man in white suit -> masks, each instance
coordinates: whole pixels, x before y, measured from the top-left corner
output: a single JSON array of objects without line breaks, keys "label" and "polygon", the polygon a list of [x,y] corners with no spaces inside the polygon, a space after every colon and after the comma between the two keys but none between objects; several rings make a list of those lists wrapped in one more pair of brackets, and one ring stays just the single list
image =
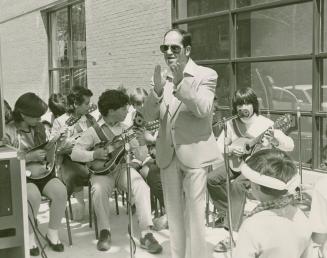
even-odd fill
[{"label": "man in white suit", "polygon": [[162,72],[159,65],[155,66],[153,81],[153,88],[144,104],[144,115],[146,120],[160,119],[160,127],[156,144],[157,152],[157,163],[161,170],[161,177],[163,186],[165,205],[167,211],[171,242],[171,252],[173,258],[196,258],[206,256],[205,225],[205,197],[208,166],[218,159],[218,148],[212,130],[212,123],[213,103],[217,78],[216,72],[208,68],[196,65],[190,57],[191,49],[191,35],[182,29],[172,29],[165,33],[163,44],[160,49],[169,68],[167,72]]}]

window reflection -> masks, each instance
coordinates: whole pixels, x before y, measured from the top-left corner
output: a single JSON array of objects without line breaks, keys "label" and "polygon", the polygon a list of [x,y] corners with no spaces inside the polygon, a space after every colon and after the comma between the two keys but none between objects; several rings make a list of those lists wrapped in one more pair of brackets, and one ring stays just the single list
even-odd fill
[{"label": "window reflection", "polygon": [[243,57],[266,56],[300,54],[308,54],[312,52],[312,5],[311,1],[306,3],[300,4],[264,10],[241,14],[237,15],[237,57]]},{"label": "window reflection", "polygon": [[266,3],[269,3],[278,1],[280,0],[237,0],[237,7],[242,7],[254,5]]},{"label": "window reflection", "polygon": [[69,93],[70,87],[70,74],[68,69],[59,69],[61,70],[52,71],[52,84],[54,88],[53,91],[63,93],[61,94],[66,95]]},{"label": "window reflection", "polygon": [[178,26],[188,31],[192,34],[192,51],[191,55],[194,60],[206,60],[224,58],[229,58],[230,53],[229,34],[229,27],[228,16],[224,16],[215,18],[191,23]]},{"label": "window reflection", "polygon": [[63,9],[55,12],[51,14],[52,34],[51,40],[52,52],[52,66],[55,67],[64,67],[69,66],[68,49],[68,13],[67,9]]},{"label": "window reflection", "polygon": [[327,170],[327,118],[321,118],[320,123],[320,131],[319,129],[320,135],[319,143],[320,149],[320,168]]},{"label": "window reflection", "polygon": [[[301,155],[302,163],[306,166],[310,166],[312,162],[312,118],[310,117],[306,117],[302,116],[301,119]],[[299,150],[300,152],[299,143],[299,138],[297,120],[297,118],[294,114],[292,117],[292,121],[291,126],[285,133],[293,139],[294,143],[294,150],[288,154],[296,161],[299,161]],[[271,115],[270,118],[275,122],[277,118],[281,116],[282,115]]]},{"label": "window reflection", "polygon": [[288,61],[268,62],[246,63],[241,63],[237,65],[237,88],[248,87],[252,87],[256,92],[259,98],[259,103],[261,104],[261,108],[272,110],[296,110],[298,105],[302,111],[312,111],[312,64],[311,60],[305,60],[303,61]]},{"label": "window reflection", "polygon": [[206,65],[209,67],[213,69],[217,72],[218,76],[217,84],[216,89],[216,97],[217,105],[220,107],[229,107],[230,103],[230,80],[229,65],[227,64],[218,64],[214,65]]},{"label": "window reflection", "polygon": [[327,72],[326,68],[327,66],[327,62],[325,58],[322,62],[322,66],[320,70],[321,70],[323,76],[322,77],[322,84],[320,87],[320,110],[326,112],[327,112]]},{"label": "window reflection", "polygon": [[86,65],[86,39],[85,18],[85,9],[84,4],[77,4],[72,7],[72,34],[73,52],[74,66],[85,65]]},{"label": "window reflection", "polygon": [[179,14],[178,15],[179,19],[189,17],[206,14],[219,11],[228,10],[229,6],[229,1],[227,0],[179,0],[178,3]]}]

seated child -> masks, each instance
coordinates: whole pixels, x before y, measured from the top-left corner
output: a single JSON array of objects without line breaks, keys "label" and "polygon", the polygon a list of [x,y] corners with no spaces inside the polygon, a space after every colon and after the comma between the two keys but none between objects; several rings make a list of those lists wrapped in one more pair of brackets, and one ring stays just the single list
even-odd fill
[{"label": "seated child", "polygon": [[313,245],[319,250],[315,250],[321,254],[314,256],[316,257],[327,257],[327,253],[325,249],[325,245],[327,238],[327,190],[326,186],[327,182],[327,178],[318,181],[314,188],[312,198],[311,210],[309,218],[311,227],[313,232],[312,237]]},{"label": "seated child", "polygon": [[251,185],[252,195],[261,202],[253,211],[249,213],[247,218],[242,225],[239,232],[237,244],[233,256],[241,258],[263,258],[267,257],[272,258],[297,258],[302,257],[309,244],[311,233],[311,229],[308,220],[304,214],[299,208],[292,206],[294,197],[288,193],[289,186],[292,185],[292,181],[296,180],[297,169],[293,162],[284,151],[276,149],[266,149],[256,153],[244,163],[242,164],[241,169],[243,176],[251,181]]}]

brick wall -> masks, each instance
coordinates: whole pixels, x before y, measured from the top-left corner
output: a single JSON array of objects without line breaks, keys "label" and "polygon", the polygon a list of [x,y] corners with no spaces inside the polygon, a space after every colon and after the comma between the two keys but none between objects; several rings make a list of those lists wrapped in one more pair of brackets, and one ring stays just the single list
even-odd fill
[{"label": "brick wall", "polygon": [[159,46],[162,42],[163,34],[171,25],[171,0],[126,0],[122,1],[112,0],[96,0],[98,1],[86,0],[86,15],[88,74],[88,86],[94,92],[95,98],[105,89],[114,88],[122,84],[127,88],[144,87],[148,87],[153,71],[155,64],[164,64],[163,58],[159,50]]},{"label": "brick wall", "polygon": [[33,12],[0,24],[1,50],[2,56],[3,84],[4,96],[12,106],[18,97],[23,93],[31,90],[41,96],[44,100],[48,99],[49,88],[48,75],[48,52],[46,31],[40,12]]},{"label": "brick wall", "polygon": [[[86,11],[88,87],[95,93],[94,101],[97,101],[98,96],[106,89],[123,85],[128,88],[139,87],[148,87],[155,63],[164,64],[163,58],[159,50],[164,32],[171,27],[171,0],[126,0],[122,1],[112,0],[85,0]],[[4,97],[13,105],[18,96],[27,91],[33,91],[40,95],[43,99],[47,100],[49,93],[48,62],[48,48],[46,28],[41,15],[41,10],[56,4],[62,4],[62,0],[58,1],[48,0],[44,1],[34,0],[3,0],[0,4],[0,31],[4,88]]]}]

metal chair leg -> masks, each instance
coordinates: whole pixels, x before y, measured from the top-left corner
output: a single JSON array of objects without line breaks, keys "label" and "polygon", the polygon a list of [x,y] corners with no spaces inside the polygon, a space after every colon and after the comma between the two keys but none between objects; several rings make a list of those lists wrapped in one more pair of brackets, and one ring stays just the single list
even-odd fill
[{"label": "metal chair leg", "polygon": [[72,246],[72,238],[70,225],[69,216],[67,208],[65,210],[65,215],[67,230],[68,235],[69,245]]},{"label": "metal chair leg", "polygon": [[89,227],[92,228],[92,220],[93,222],[92,218],[93,212],[92,202],[91,189],[91,184],[89,180],[88,187],[88,193],[89,209]]},{"label": "metal chair leg", "polygon": [[97,218],[94,209],[92,212],[94,216],[94,220],[95,232],[95,236],[98,241],[99,236],[98,231],[98,229]]},{"label": "metal chair leg", "polygon": [[71,196],[68,197],[68,201],[69,209],[70,219],[73,220],[73,214],[71,200]]},{"label": "metal chair leg", "polygon": [[115,202],[116,208],[116,214],[119,215],[119,211],[118,200],[118,196],[116,188],[114,191]]}]

